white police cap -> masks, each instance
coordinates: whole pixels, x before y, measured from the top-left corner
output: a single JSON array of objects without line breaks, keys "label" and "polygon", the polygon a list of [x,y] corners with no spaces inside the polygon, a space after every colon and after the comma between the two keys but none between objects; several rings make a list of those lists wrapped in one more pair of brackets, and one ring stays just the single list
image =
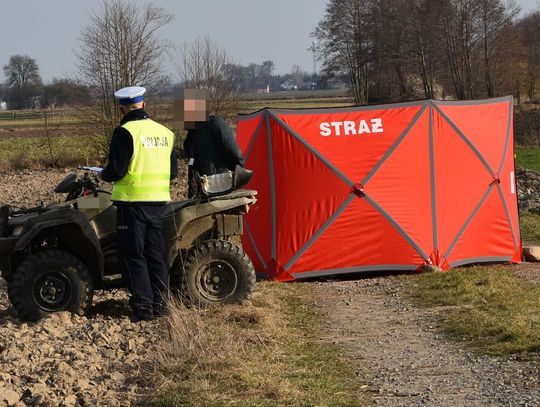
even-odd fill
[{"label": "white police cap", "polygon": [[129,105],[143,101],[144,97],[143,96],[146,91],[145,87],[134,86],[127,87],[117,90],[114,94],[115,98],[118,99],[119,103],[123,105]]}]

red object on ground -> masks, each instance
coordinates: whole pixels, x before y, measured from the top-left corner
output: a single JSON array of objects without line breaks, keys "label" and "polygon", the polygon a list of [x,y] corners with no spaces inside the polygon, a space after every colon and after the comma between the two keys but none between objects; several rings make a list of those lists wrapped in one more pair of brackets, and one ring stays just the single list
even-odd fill
[{"label": "red object on ground", "polygon": [[438,266],[443,269],[471,263],[519,261],[521,248],[514,169],[512,97],[478,101],[442,102],[433,100],[378,106],[319,109],[264,109],[248,115],[239,115],[237,140],[246,157],[246,167],[255,171],[248,188],[258,190],[258,202],[246,216],[243,246],[254,262],[256,270],[270,278],[283,281],[316,276],[375,270],[415,270],[424,265]]}]

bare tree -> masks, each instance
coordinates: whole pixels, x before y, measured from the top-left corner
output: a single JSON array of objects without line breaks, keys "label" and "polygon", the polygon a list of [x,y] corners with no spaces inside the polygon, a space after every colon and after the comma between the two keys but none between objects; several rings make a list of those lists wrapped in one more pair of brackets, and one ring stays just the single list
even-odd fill
[{"label": "bare tree", "polygon": [[[505,60],[501,64],[501,72],[499,81],[501,82],[498,87],[505,93],[511,93],[515,98],[519,107],[522,102],[522,88],[528,85],[528,76],[529,72],[528,59],[528,50],[525,45],[525,41],[523,37],[523,32],[517,26],[513,25],[506,28],[503,34],[507,48],[505,55]],[[526,90],[528,93],[528,86]]]},{"label": "bare tree", "polygon": [[295,86],[300,87],[303,83],[304,73],[301,68],[298,64],[294,64],[291,69],[291,79]]},{"label": "bare tree", "polygon": [[519,12],[519,9],[513,0],[508,0],[504,2],[501,0],[479,0],[480,11],[480,33],[482,48],[482,54],[486,93],[488,97],[492,97],[496,96],[497,90],[499,61],[504,61],[508,50],[513,38],[508,33],[507,28],[511,26]]},{"label": "bare tree", "polygon": [[275,66],[274,62],[271,60],[267,60],[262,62],[261,67],[260,77],[266,86],[270,83],[273,72],[274,72]]},{"label": "bare tree", "polygon": [[100,133],[105,136],[107,143],[117,122],[119,114],[118,107],[114,99],[114,91],[124,86],[139,85],[147,87],[150,93],[163,79],[161,72],[161,61],[167,46],[157,36],[157,31],[172,20],[173,16],[162,9],[149,4],[143,7],[133,0],[102,0],[100,10],[90,14],[90,21],[82,30],[79,49],[76,53],[78,60],[78,66],[83,79],[97,98],[94,120],[100,127]]},{"label": "bare tree", "polygon": [[450,72],[457,99],[474,99],[476,94],[475,84],[476,82],[477,68],[474,57],[479,50],[478,45],[480,5],[475,0],[443,0],[442,12],[447,54]]},{"label": "bare tree", "polygon": [[[530,16],[518,23],[523,35],[517,35],[515,27],[519,9],[513,0],[329,0],[325,14],[312,35],[317,40],[317,51],[323,63],[323,76],[347,78],[357,103],[385,102],[412,99],[422,95],[427,98],[450,95],[458,99],[473,99],[479,97],[494,97],[507,92],[518,93],[522,83],[526,82],[529,97],[534,98],[540,70],[540,35],[538,14]],[[528,56],[524,59],[523,46],[525,40]],[[522,73],[526,64],[527,74]]]},{"label": "bare tree", "polygon": [[441,19],[442,15],[441,8],[441,2],[436,2],[429,0],[413,0],[409,5],[409,13],[404,16],[409,23],[410,31],[408,41],[408,47],[410,55],[412,59],[411,68],[412,73],[418,77],[421,84],[423,96],[426,98],[431,99],[436,97],[442,82],[443,72],[447,64],[444,61],[446,57],[444,50],[444,35],[441,31]]},{"label": "bare tree", "polygon": [[217,44],[209,35],[199,36],[191,42],[186,42],[178,47],[174,63],[182,85],[187,88],[208,89],[208,108],[211,113],[230,118],[237,110],[240,94],[239,88],[233,84],[233,81],[229,78],[230,70],[233,60],[226,50]]},{"label": "bare tree", "polygon": [[29,106],[31,97],[37,95],[42,82],[39,72],[39,67],[34,59],[26,55],[14,55],[10,57],[8,64],[2,68],[6,77],[5,85],[8,90],[9,100],[10,104],[15,108],[23,108]]},{"label": "bare tree", "polygon": [[410,61],[406,51],[406,45],[408,38],[407,21],[403,17],[407,10],[405,3],[410,3],[405,0],[375,0],[370,15],[370,34],[372,45],[370,52],[373,66],[371,80],[374,91],[370,93],[377,100],[382,101],[386,98],[401,100],[407,100],[411,95],[411,90],[407,76],[408,65]]},{"label": "bare tree", "polygon": [[525,76],[527,96],[531,101],[535,101],[537,93],[536,92],[540,75],[540,11],[537,11],[526,16],[519,22],[518,26],[522,35],[522,43],[525,48],[526,57],[522,60],[524,65],[526,66],[526,76]]},{"label": "bare tree", "polygon": [[372,10],[373,0],[330,0],[327,6],[325,14],[312,35],[317,41],[317,51],[323,62],[323,74],[332,73],[345,76],[350,84],[356,103],[367,104],[369,100],[369,71],[371,42],[368,34],[369,30],[369,14]]}]

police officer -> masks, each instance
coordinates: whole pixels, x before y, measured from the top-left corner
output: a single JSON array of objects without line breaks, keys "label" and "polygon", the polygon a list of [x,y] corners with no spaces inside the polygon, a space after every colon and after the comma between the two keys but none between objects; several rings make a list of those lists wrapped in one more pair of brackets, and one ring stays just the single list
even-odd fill
[{"label": "police officer", "polygon": [[126,87],[115,92],[123,117],[119,126],[114,131],[110,145],[108,163],[101,173],[101,177],[104,181],[113,182],[112,200],[117,209],[117,237],[119,253],[119,263],[123,278],[131,294],[130,305],[133,311],[132,321],[150,320],[166,311],[166,300],[169,288],[169,276],[165,261],[165,250],[161,219],[166,203],[170,201],[170,179],[177,176],[177,158],[174,149],[174,134],[167,128],[151,120],[145,111],[143,96],[146,90],[141,87]]}]

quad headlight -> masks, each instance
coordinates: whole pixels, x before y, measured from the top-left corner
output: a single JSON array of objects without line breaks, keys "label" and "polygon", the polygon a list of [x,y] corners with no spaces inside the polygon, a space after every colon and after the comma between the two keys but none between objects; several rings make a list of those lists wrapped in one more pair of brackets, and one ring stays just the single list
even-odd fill
[{"label": "quad headlight", "polygon": [[24,225],[17,225],[12,229],[11,234],[13,236],[19,236],[22,232],[24,228]]}]

